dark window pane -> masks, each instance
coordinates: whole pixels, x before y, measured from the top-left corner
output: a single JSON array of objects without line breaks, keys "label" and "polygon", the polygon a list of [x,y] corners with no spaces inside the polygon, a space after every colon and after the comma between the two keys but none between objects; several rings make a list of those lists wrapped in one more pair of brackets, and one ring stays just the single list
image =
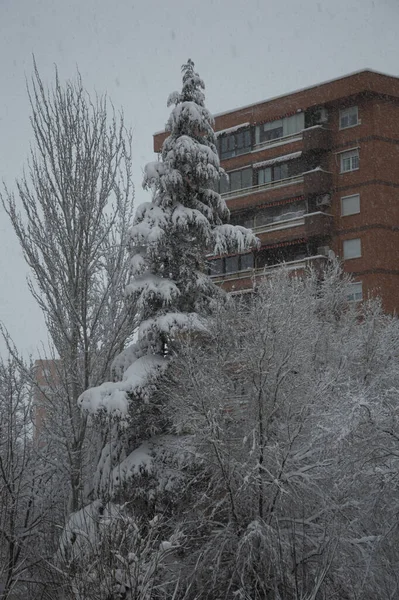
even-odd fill
[{"label": "dark window pane", "polygon": [[281,165],[280,172],[280,178],[283,179],[287,178],[288,176],[288,165],[289,164],[285,163]]},{"label": "dark window pane", "polygon": [[226,273],[230,273],[237,272],[238,270],[238,262],[239,258],[237,254],[236,256],[227,257],[225,260],[226,264]]},{"label": "dark window pane", "polygon": [[236,171],[231,173],[230,174],[230,187],[231,191],[241,189],[241,173],[240,171]]},{"label": "dark window pane", "polygon": [[251,135],[250,130],[246,130],[244,136],[245,134],[245,137],[244,146],[248,148],[249,147],[251,146]]},{"label": "dark window pane", "polygon": [[270,167],[266,167],[268,168],[262,169],[257,173],[258,185],[271,182],[272,180],[272,170]]},{"label": "dark window pane", "polygon": [[233,151],[235,148],[235,136],[233,135],[229,135],[227,139],[228,139],[228,147],[229,151]]},{"label": "dark window pane", "polygon": [[241,173],[242,173],[242,188],[252,187],[252,170],[253,169],[249,168],[248,169],[244,169]]},{"label": "dark window pane", "polygon": [[230,189],[228,180],[224,177],[221,177],[219,184],[219,188],[220,192],[218,193],[222,194],[227,193],[229,190]]},{"label": "dark window pane", "polygon": [[247,253],[249,254],[244,254],[240,256],[241,262],[241,270],[252,269],[254,266],[254,255],[251,253]]},{"label": "dark window pane", "polygon": [[256,216],[255,224],[257,227],[271,223],[273,220],[273,216],[270,210],[266,210],[258,213]]},{"label": "dark window pane", "polygon": [[281,175],[281,165],[276,165],[273,169],[273,180],[279,180],[282,178]]},{"label": "dark window pane", "polygon": [[211,275],[215,275],[223,273],[223,259],[217,259],[209,261],[210,265],[210,273]]},{"label": "dark window pane", "polygon": [[254,226],[254,220],[253,216],[249,217],[246,217],[243,219],[242,226],[247,228],[252,229]]},{"label": "dark window pane", "polygon": [[283,127],[281,126],[282,127],[277,127],[273,129],[270,129],[266,131],[263,131],[261,135],[261,141],[270,141],[276,139],[277,139],[283,136]]},{"label": "dark window pane", "polygon": [[295,160],[288,163],[287,162],[288,170],[288,177],[295,176],[299,174],[304,170],[303,168],[302,161],[299,161]]},{"label": "dark window pane", "polygon": [[238,149],[239,149],[243,148],[244,144],[244,133],[242,132],[236,134],[236,145]]}]

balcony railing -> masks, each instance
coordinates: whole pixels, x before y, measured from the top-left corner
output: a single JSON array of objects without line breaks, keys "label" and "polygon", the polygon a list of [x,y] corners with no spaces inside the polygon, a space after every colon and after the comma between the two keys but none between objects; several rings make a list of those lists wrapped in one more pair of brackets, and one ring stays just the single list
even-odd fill
[{"label": "balcony railing", "polygon": [[304,181],[303,174],[280,180],[270,182],[259,185],[253,186],[232,191],[228,192],[222,194],[223,199],[228,199],[247,195],[263,191],[269,189],[274,189],[285,186],[300,183]]},{"label": "balcony railing", "polygon": [[286,220],[282,214],[281,219],[252,228],[252,231],[256,234],[263,234],[304,226],[306,237],[323,236],[330,235],[332,224],[332,215],[321,211],[318,211],[310,213],[304,213],[300,215],[292,217],[287,216]]},{"label": "balcony railing", "polygon": [[256,152],[265,148],[269,148],[271,147],[278,146],[297,141],[301,141],[303,132],[304,131],[300,131],[283,137],[273,139],[258,143],[253,145],[252,152]]},{"label": "balcony railing", "polygon": [[300,226],[305,224],[305,214],[298,217],[290,218],[283,219],[262,225],[252,228],[252,231],[256,234],[269,233],[267,232],[277,231]]},{"label": "balcony railing", "polygon": [[284,262],[280,262],[275,264],[262,267],[227,273],[211,275],[212,280],[216,283],[220,283],[233,280],[250,279],[266,274],[281,267],[283,267],[290,271],[295,270],[304,269],[313,266],[317,267],[322,265],[327,261],[328,257],[322,254],[296,259],[295,260]]},{"label": "balcony railing", "polygon": [[324,255],[320,254],[291,261],[279,263],[261,268],[255,269],[255,276],[259,276],[263,274],[271,271],[283,266],[289,270],[296,270],[303,269],[307,268],[311,266],[318,266],[325,263],[327,261],[328,257]]}]

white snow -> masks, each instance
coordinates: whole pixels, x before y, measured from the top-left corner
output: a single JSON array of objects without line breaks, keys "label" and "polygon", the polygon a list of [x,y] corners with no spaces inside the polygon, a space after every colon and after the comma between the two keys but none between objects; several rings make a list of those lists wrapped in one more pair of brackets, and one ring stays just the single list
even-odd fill
[{"label": "white snow", "polygon": [[249,122],[245,122],[232,127],[221,130],[215,132],[215,134],[218,138],[221,135],[233,133],[236,131],[246,127],[247,127],[251,126]]},{"label": "white snow", "polygon": [[123,485],[135,476],[144,474],[149,474],[152,472],[154,459],[152,455],[152,445],[147,441],[143,443],[126,457],[123,461],[112,470],[112,479],[111,483],[115,486]]},{"label": "white snow", "polygon": [[111,503],[103,504],[101,500],[96,500],[70,516],[66,524],[60,539],[58,552],[56,558],[60,559],[68,562],[73,559],[84,559],[86,553],[91,552],[96,545],[100,534],[100,528],[102,523],[106,524],[111,519],[117,517],[119,510],[117,506]]},{"label": "white snow", "polygon": [[323,169],[319,166],[315,168],[302,173],[302,175],[303,175],[315,172],[321,171],[326,173],[330,173],[330,172]]},{"label": "white snow", "polygon": [[154,297],[162,299],[163,304],[169,304],[180,295],[180,291],[176,285],[172,280],[160,277],[151,273],[145,273],[144,275],[136,276],[126,287],[125,294],[135,296],[140,293],[142,297],[137,300],[139,309],[143,303],[147,304],[149,300]]},{"label": "white snow", "polygon": [[236,251],[239,253],[243,252],[249,248],[255,246],[259,246],[260,242],[253,233],[252,230],[239,226],[235,226],[228,224],[224,224],[214,228],[213,232],[214,254],[217,255],[227,254],[231,251]]},{"label": "white snow", "polygon": [[148,354],[137,359],[128,367],[123,376],[123,381],[119,382],[106,382],[99,386],[87,390],[80,396],[78,401],[82,409],[92,414],[105,412],[107,414],[123,418],[127,416],[129,407],[129,398],[128,394],[143,394],[145,400],[149,393],[152,381],[167,367],[167,360],[157,355],[152,355]]},{"label": "white snow", "polygon": [[259,168],[269,166],[277,163],[289,161],[301,157],[302,153],[302,151],[298,151],[296,152],[279,156],[272,159],[267,160],[263,161],[253,164],[253,168]]},{"label": "white snow", "polygon": [[183,313],[179,312],[174,313],[170,312],[144,321],[140,324],[139,331],[139,337],[144,337],[148,336],[149,332],[153,330],[173,336],[174,336],[180,332],[189,331],[206,331],[206,321],[200,317],[197,313]]}]

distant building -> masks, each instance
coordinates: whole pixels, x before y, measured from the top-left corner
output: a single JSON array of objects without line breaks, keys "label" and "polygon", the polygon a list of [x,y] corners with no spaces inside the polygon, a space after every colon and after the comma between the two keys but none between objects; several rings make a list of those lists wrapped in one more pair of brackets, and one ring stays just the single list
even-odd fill
[{"label": "distant building", "polygon": [[46,415],[49,409],[48,404],[48,398],[53,394],[57,387],[59,380],[58,361],[53,359],[35,360],[35,373],[36,385],[34,389],[34,401],[33,405],[34,411],[33,419],[34,425],[34,441],[36,444],[40,443],[40,437],[43,431],[44,423]]},{"label": "distant building", "polygon": [[[210,275],[228,291],[252,290],[254,278],[284,261],[292,270],[303,269],[308,265],[322,265],[332,251],[344,260],[344,269],[355,277],[349,300],[357,301],[372,295],[381,295],[386,311],[393,312],[399,310],[399,78],[365,70],[301,90],[217,115],[215,121],[221,163],[229,175],[229,182],[221,182],[220,191],[231,212],[231,222],[252,228],[261,241],[261,248],[255,252],[218,257],[210,261]],[[154,135],[154,151],[159,152],[167,133],[163,132]]]}]

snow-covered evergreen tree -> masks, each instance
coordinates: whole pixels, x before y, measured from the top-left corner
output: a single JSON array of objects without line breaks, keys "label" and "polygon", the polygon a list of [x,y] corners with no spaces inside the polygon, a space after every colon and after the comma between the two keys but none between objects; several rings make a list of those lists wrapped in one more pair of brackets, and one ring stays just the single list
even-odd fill
[{"label": "snow-covered evergreen tree", "polygon": [[[168,428],[167,396],[160,388],[160,377],[179,350],[179,344],[187,333],[207,333],[207,321],[224,292],[215,285],[207,274],[206,256],[211,253],[241,252],[257,244],[257,240],[249,229],[228,225],[229,211],[221,196],[215,191],[219,179],[225,175],[221,168],[215,142],[212,117],[204,103],[204,84],[195,71],[191,59],[183,67],[183,91],[171,95],[167,105],[175,105],[167,124],[170,135],[163,144],[161,159],[145,167],[144,187],[153,193],[152,201],[139,206],[131,229],[132,277],[126,289],[127,296],[139,313],[137,341],[120,354],[113,363],[113,381],[88,390],[80,396],[82,410],[99,417],[108,438],[100,459],[94,481],[94,503],[72,516],[61,540],[59,557],[64,557],[64,569],[73,571],[73,585],[80,589],[80,578],[97,582],[88,597],[86,587],[83,597],[108,598],[108,589],[123,586],[131,598],[150,598],[146,586],[157,583],[158,597],[170,597],[168,578],[162,576],[169,548],[175,544],[179,534],[171,524],[178,505],[184,501],[188,473],[194,468],[195,456],[189,435],[176,436]],[[127,563],[122,567],[117,558],[120,546],[118,522],[132,519],[146,550],[138,553],[132,537],[124,551],[125,556],[140,556],[134,564]],[[110,564],[107,573],[100,573],[91,558],[100,555],[100,536],[92,536],[90,532],[100,530],[104,514],[114,515],[115,533],[107,535],[106,558],[115,556],[116,564]],[[83,548],[76,541],[82,533],[81,515],[91,515],[84,529],[91,542]],[[82,571],[76,570],[65,558],[82,557]],[[116,582],[113,572],[124,573]],[[153,573],[148,583],[143,573]]]},{"label": "snow-covered evergreen tree", "polygon": [[206,253],[241,252],[256,244],[257,240],[250,230],[225,223],[229,217],[229,211],[224,201],[215,189],[220,178],[226,176],[220,165],[213,128],[213,119],[204,102],[204,83],[194,70],[194,63],[189,60],[182,68],[183,84],[181,93],[175,92],[169,97],[168,104],[174,106],[167,124],[170,135],[164,142],[160,161],[147,164],[143,186],[153,192],[153,200],[138,207],[131,233],[132,255],[132,279],[127,288],[127,295],[133,298],[140,313],[140,323],[137,342],[121,354],[114,363],[114,375],[123,381],[105,384],[84,393],[80,400],[82,407],[90,412],[103,412],[128,416],[133,398],[148,399],[154,389],[152,384],[158,373],[165,368],[174,342],[181,332],[204,330],[206,317],[210,314],[215,298],[222,293],[206,273]]}]

